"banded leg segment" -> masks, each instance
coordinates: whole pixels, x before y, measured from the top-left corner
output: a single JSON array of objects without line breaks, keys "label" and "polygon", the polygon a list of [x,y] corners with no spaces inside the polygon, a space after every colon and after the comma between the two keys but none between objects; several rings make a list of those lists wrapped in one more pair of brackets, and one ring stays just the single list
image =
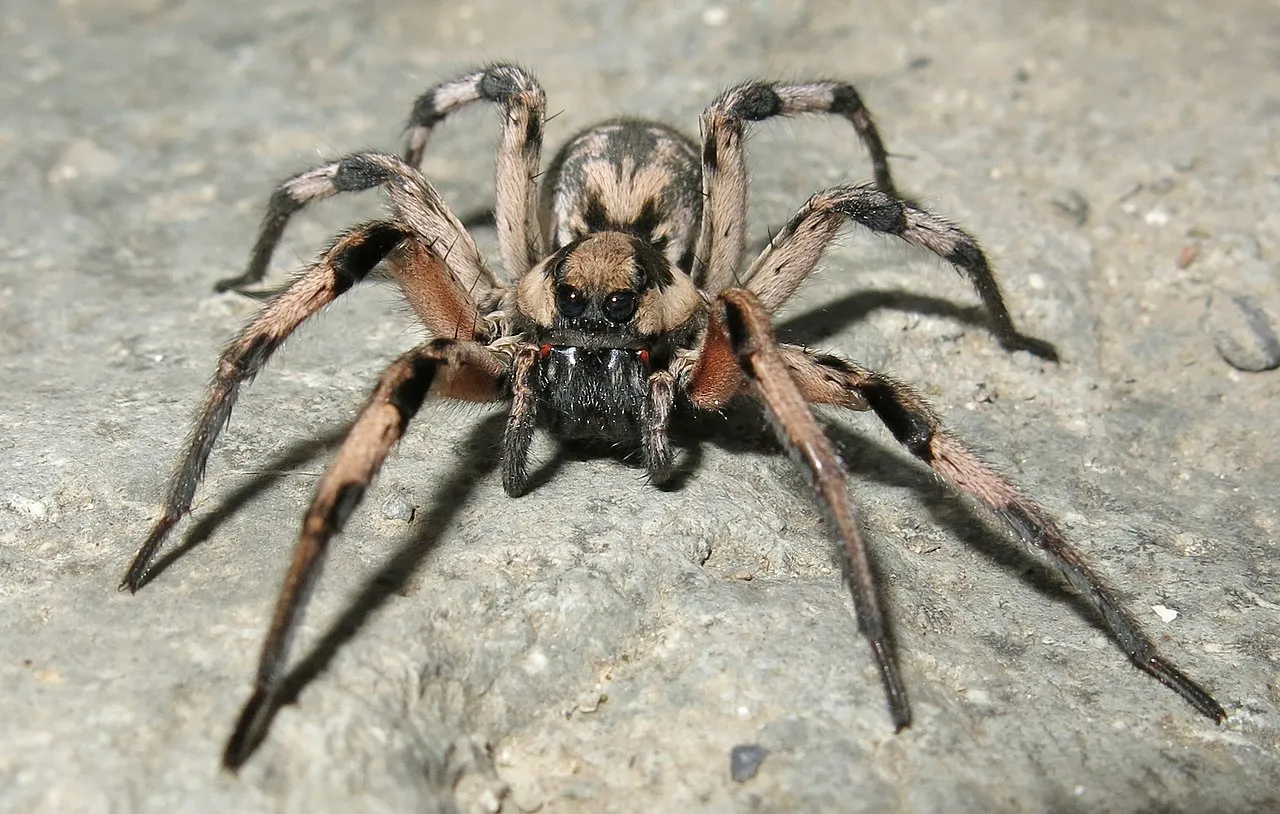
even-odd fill
[{"label": "banded leg segment", "polygon": [[237,277],[220,280],[215,283],[215,291],[239,290],[259,282],[264,278],[275,248],[278,244],[292,215],[311,202],[328,198],[339,192],[334,183],[335,164],[328,164],[305,171],[290,178],[280,184],[271,196],[245,271]]},{"label": "banded leg segment", "polygon": [[900,731],[911,723],[911,710],[895,659],[869,561],[845,481],[845,471],[832,446],[819,427],[774,340],[768,314],[754,295],[743,289],[728,289],[718,296],[728,338],[744,376],[750,381],[764,406],[779,439],[794,460],[808,473],[833,534],[842,547],[844,575],[853,597],[859,628],[869,643],[882,680],[895,728]]},{"label": "banded leg segment", "polygon": [[219,282],[216,290],[240,289],[244,286],[259,282],[264,277],[272,254],[292,214],[311,202],[346,192],[359,192],[381,186],[385,189],[399,220],[416,232],[431,246],[438,246],[451,271],[469,292],[481,285],[487,291],[497,286],[497,281],[472,239],[432,185],[416,170],[395,156],[382,153],[368,152],[352,154],[306,171],[285,181],[273,194],[248,266],[240,277]]},{"label": "banded leg segment", "polygon": [[[1135,665],[1178,693],[1202,714],[1220,723],[1226,717],[1225,710],[1211,695],[1161,655],[1135,619],[1124,609],[1115,593],[1092,568],[1040,507],[1023,497],[1011,483],[990,469],[958,440],[944,431],[937,415],[924,399],[900,382],[834,356],[815,354],[800,348],[784,346],[780,350],[790,367],[803,373],[794,377],[810,402],[846,406],[849,398],[869,406],[894,435],[910,452],[956,489],[977,499],[1000,520],[1031,550],[1043,552],[1056,570],[1087,601]],[[821,386],[803,386],[804,382],[820,382]]]},{"label": "banded leg segment", "polygon": [[232,770],[240,766],[260,743],[271,718],[285,674],[290,646],[299,626],[308,596],[319,574],[331,539],[340,532],[388,455],[403,434],[442,371],[461,366],[475,367],[475,375],[484,375],[484,369],[475,365],[475,359],[490,353],[478,345],[437,338],[402,355],[387,368],[317,488],[312,502],[303,519],[303,526],[262,651],[253,693],[245,706],[224,752],[223,764]]},{"label": "banded leg segment", "polygon": [[537,395],[533,387],[542,356],[539,348],[531,345],[523,345],[517,350],[513,361],[510,386],[512,402],[505,430],[502,463],[502,473],[504,490],[509,497],[518,497],[524,493],[528,483],[528,463],[529,451],[536,425],[537,407]]},{"label": "banded leg segment", "polygon": [[432,88],[417,99],[408,123],[405,161],[415,167],[420,166],[423,153],[434,127],[452,113],[469,104],[481,100],[495,103],[501,108],[504,120],[496,174],[496,219],[500,252],[508,275],[515,279],[534,265],[542,255],[541,233],[536,222],[537,189],[536,180],[539,175],[546,107],[545,92],[532,74],[516,65],[494,64]]},{"label": "banded leg segment", "polygon": [[721,94],[702,114],[704,208],[695,275],[699,287],[713,294],[733,284],[743,262],[747,216],[747,192],[748,182],[743,141],[747,123],[776,117],[808,113],[825,113],[844,117],[851,122],[870,155],[876,188],[896,198],[897,194],[889,169],[887,154],[871,117],[854,87],[843,82],[820,81],[801,83],[748,82],[734,87]]},{"label": "banded leg segment", "polygon": [[876,232],[895,236],[910,244],[924,249],[951,263],[970,280],[991,320],[992,330],[1001,346],[1008,350],[1025,350],[1053,362],[1059,358],[1051,343],[1021,334],[1013,323],[994,275],[976,239],[951,222],[867,185],[837,186],[813,195],[773,239],[751,266],[745,277],[747,289],[756,294],[766,309],[774,311],[787,300],[814,269],[847,220]]},{"label": "banded leg segment", "polygon": [[229,419],[241,387],[252,380],[294,330],[362,279],[406,237],[403,229],[392,223],[376,222],[357,228],[339,238],[308,271],[267,306],[222,353],[203,406],[180,463],[170,480],[164,512],[135,556],[119,587],[134,593],[144,580],[148,568],[168,532],[189,510],[215,441]]},{"label": "banded leg segment", "polygon": [[670,418],[675,406],[676,385],[675,378],[668,370],[654,372],[648,379],[648,394],[645,404],[642,437],[642,448],[646,469],[652,482],[660,486],[669,480],[674,466],[675,456],[670,443],[669,430]]}]

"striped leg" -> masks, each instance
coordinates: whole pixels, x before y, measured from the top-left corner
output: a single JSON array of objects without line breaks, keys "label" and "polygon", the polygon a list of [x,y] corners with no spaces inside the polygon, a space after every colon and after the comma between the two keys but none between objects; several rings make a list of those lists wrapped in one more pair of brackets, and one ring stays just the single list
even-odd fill
[{"label": "striped leg", "polygon": [[546,106],[544,91],[532,73],[513,65],[494,64],[432,88],[417,99],[409,121],[404,161],[415,167],[420,166],[424,150],[435,125],[457,110],[481,99],[499,105],[503,112],[504,122],[497,167],[495,217],[498,229],[499,249],[508,275],[514,280],[537,262],[542,253],[541,234],[536,221],[536,180],[539,174]]},{"label": "striped leg", "polygon": [[758,296],[765,308],[772,312],[787,300],[814,269],[847,220],[879,233],[893,235],[908,243],[927,250],[953,265],[970,279],[990,317],[993,331],[1001,346],[1009,350],[1025,350],[1053,362],[1059,358],[1051,343],[1021,334],[1014,325],[992,271],[978,243],[972,236],[949,221],[869,186],[839,186],[814,194],[771,241],[745,274],[746,287]]},{"label": "striped leg", "polygon": [[[718,341],[732,350],[740,372],[764,406],[779,439],[795,461],[808,474],[833,535],[841,546],[844,575],[853,597],[859,628],[869,643],[882,680],[895,728],[900,731],[911,723],[911,711],[892,648],[873,575],[854,510],[848,494],[844,469],[829,441],[822,432],[773,337],[768,314],[754,295],[743,289],[727,289],[720,294],[718,304],[723,310],[723,321],[714,320],[710,330],[725,331]],[[715,391],[723,381],[731,382],[724,390],[734,389],[731,376],[721,365],[713,364],[700,368],[705,379],[699,378],[697,367],[689,387],[691,394]]]},{"label": "striped leg", "polygon": [[745,246],[748,183],[743,142],[747,123],[776,117],[808,113],[825,113],[843,117],[850,121],[870,154],[876,187],[895,198],[897,193],[890,174],[886,152],[874,123],[854,87],[843,82],[823,81],[790,84],[758,81],[738,85],[722,93],[702,114],[704,208],[701,233],[698,244],[695,280],[702,289],[715,293],[733,284],[742,265]]},{"label": "striped leg", "polygon": [[254,690],[244,708],[224,752],[223,762],[228,769],[238,769],[262,740],[274,713],[287,665],[288,653],[310,592],[320,572],[330,540],[341,531],[390,452],[440,376],[446,374],[456,381],[466,378],[488,380],[496,399],[501,387],[491,373],[495,363],[489,351],[474,343],[457,343],[448,339],[435,339],[404,354],[384,371],[369,401],[352,426],[345,441],[318,486],[312,502],[303,519],[302,529],[260,658]]},{"label": "striped leg", "polygon": [[352,154],[309,170],[283,182],[274,195],[249,267],[241,277],[219,283],[218,290],[236,289],[261,280],[275,245],[290,215],[309,202],[329,197],[341,192],[357,192],[379,187],[385,188],[397,218],[433,246],[439,246],[451,272],[469,292],[481,286],[485,292],[499,284],[467,232],[432,185],[416,170],[395,156],[382,153],[368,152]]},{"label": "striped leg", "polygon": [[149,566],[167,534],[190,507],[216,439],[227,422],[241,387],[256,376],[277,348],[305,321],[314,315],[363,278],[406,237],[402,228],[394,224],[379,221],[356,229],[339,238],[310,270],[269,304],[222,353],[199,418],[188,441],[186,451],[170,481],[164,512],[139,550],[119,587],[135,593],[144,580]]},{"label": "striped leg", "polygon": [[1178,693],[1202,714],[1219,722],[1227,715],[1221,705],[1201,687],[1158,653],[1155,645],[1119,601],[1115,593],[1085,560],[1042,509],[1021,495],[1011,483],[994,472],[959,441],[943,430],[939,418],[925,400],[904,384],[837,357],[815,354],[796,347],[783,346],[780,351],[807,401],[814,403],[869,407],[909,451],[960,492],[973,496],[999,519],[1031,550],[1041,552],[1093,609],[1135,665]]},{"label": "striped leg", "polygon": [[[421,234],[431,239],[438,239],[447,247],[451,267],[469,289],[481,283],[492,289],[498,282],[463,227],[428,181],[416,170],[416,160],[411,164],[390,155],[371,152],[355,154],[309,169],[282,182],[273,193],[244,273],[215,283],[216,291],[237,290],[252,296],[264,296],[263,292],[244,291],[245,287],[260,282],[292,215],[310,203],[347,192],[358,192],[385,185],[394,200],[397,188],[413,193],[399,195],[399,204],[406,209],[410,220],[432,222]],[[505,102],[515,112],[509,112],[498,174],[499,227],[504,263],[516,258],[518,266],[537,251],[539,236],[534,222],[535,214],[533,200],[541,146],[541,129],[545,105],[535,81],[532,88],[514,94],[515,101],[536,96],[537,104]]]}]

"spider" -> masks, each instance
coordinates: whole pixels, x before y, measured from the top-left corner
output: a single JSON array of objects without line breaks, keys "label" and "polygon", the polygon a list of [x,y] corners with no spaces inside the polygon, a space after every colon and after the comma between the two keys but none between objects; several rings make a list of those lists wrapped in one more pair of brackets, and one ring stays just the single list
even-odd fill
[{"label": "spider", "polygon": [[[537,428],[563,438],[638,447],[648,476],[659,485],[671,477],[675,459],[667,428],[675,412],[719,411],[738,395],[756,398],[782,445],[809,479],[839,551],[860,631],[870,645],[897,732],[911,724],[911,712],[841,464],[809,405],[829,405],[874,413],[907,449],[942,479],[984,505],[1030,549],[1039,550],[1088,603],[1132,661],[1217,723],[1227,714],[1218,701],[1163,656],[1103,580],[1044,512],[943,428],[935,411],[909,386],[851,361],[774,340],[770,317],[812,272],[826,249],[848,221],[931,251],[972,280],[1001,346],[1057,359],[1052,345],[1017,332],[985,257],[973,236],[897,194],[877,129],[853,86],[838,81],[746,82],[721,93],[703,112],[701,146],[665,124],[632,118],[613,119],[576,134],[553,158],[538,193],[546,96],[534,76],[513,64],[492,64],[432,88],[417,99],[410,117],[405,155],[357,152],[291,177],[275,190],[245,273],[216,287],[239,290],[261,280],[291,215],[311,202],[341,193],[383,188],[391,215],[345,231],[224,349],[159,517],[121,582],[121,590],[137,591],[166,534],[188,512],[212,448],[240,392],[296,328],[384,264],[430,336],[387,366],[315,491],[262,650],[254,687],[226,747],[223,765],[238,768],[261,742],[281,698],[289,647],[331,538],[338,534],[427,396],[508,405],[501,459],[503,487],[512,498],[526,491],[530,443]],[[747,193],[744,139],[749,123],[806,112],[847,118],[870,155],[875,184],[836,186],[813,195],[744,269]],[[494,274],[468,233],[418,167],[435,125],[477,100],[494,103],[504,116],[496,173],[495,224],[506,280]]]}]

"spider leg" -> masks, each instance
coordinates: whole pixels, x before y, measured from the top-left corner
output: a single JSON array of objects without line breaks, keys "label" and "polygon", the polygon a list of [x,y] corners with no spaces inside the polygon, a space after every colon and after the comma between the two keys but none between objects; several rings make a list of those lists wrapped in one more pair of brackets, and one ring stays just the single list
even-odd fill
[{"label": "spider leg", "polygon": [[144,580],[149,565],[170,529],[187,513],[217,437],[227,423],[241,387],[255,377],[275,351],[295,329],[365,277],[406,236],[402,228],[389,222],[374,222],[355,229],[337,239],[311,268],[275,299],[223,350],[198,420],[188,440],[184,456],[170,480],[164,513],[156,522],[122,580],[120,589],[135,592]]},{"label": "spider leg", "polygon": [[648,378],[648,395],[644,409],[644,422],[642,440],[644,460],[651,481],[658,486],[669,480],[673,470],[674,454],[671,448],[668,432],[670,417],[675,405],[676,379],[671,373],[665,370],[656,372]]},{"label": "spider leg", "polygon": [[429,241],[444,247],[446,259],[451,271],[469,291],[481,285],[486,291],[498,285],[497,281],[475,244],[435,189],[418,171],[395,156],[373,152],[351,154],[303,172],[283,182],[273,193],[247,268],[239,277],[220,281],[215,286],[216,291],[237,290],[260,281],[265,275],[272,254],[292,214],[310,202],[330,197],[342,192],[358,192],[381,186],[385,189],[398,218]]},{"label": "spider leg", "polygon": [[997,341],[1007,350],[1026,350],[1047,360],[1058,361],[1057,351],[1050,343],[1019,333],[1007,309],[995,277],[976,239],[949,221],[869,186],[837,186],[813,195],[770,242],[745,274],[746,287],[758,296],[769,312],[778,308],[814,270],[824,252],[848,219],[873,231],[894,236],[933,253],[955,266],[971,281],[989,315]]},{"label": "spider leg", "polygon": [[512,363],[511,384],[512,401],[504,434],[502,468],[504,490],[509,497],[517,497],[523,494],[528,484],[528,455],[536,423],[537,396],[533,385],[541,358],[541,351],[534,346],[525,345],[518,348]]},{"label": "spider leg", "polygon": [[431,88],[417,99],[408,123],[405,161],[415,167],[420,166],[424,150],[434,127],[455,111],[475,101],[484,100],[501,106],[504,122],[497,166],[495,215],[500,253],[509,276],[519,277],[537,262],[542,255],[541,232],[536,223],[536,180],[539,174],[546,106],[545,92],[532,74],[516,65],[494,64]]},{"label": "spider leg", "polygon": [[964,493],[973,496],[1005,524],[1029,549],[1043,552],[1054,567],[1092,607],[1135,665],[1175,691],[1204,715],[1220,723],[1227,716],[1223,708],[1209,693],[1157,652],[1156,646],[1121,604],[1113,589],[1098,575],[1042,509],[1021,495],[1009,481],[998,475],[954,437],[945,432],[936,413],[924,399],[903,383],[835,356],[816,354],[794,346],[781,346],[781,353],[806,399],[812,403],[831,404],[873,410],[899,442],[949,484]]},{"label": "spider leg", "polygon": [[[716,334],[721,361],[726,344],[731,349],[740,372],[760,399],[779,439],[794,460],[809,475],[832,532],[841,546],[844,576],[853,596],[859,628],[869,643],[881,677],[895,728],[900,731],[911,723],[911,711],[892,648],[870,565],[846,485],[844,469],[832,446],[819,427],[773,337],[768,313],[751,292],[734,288],[721,292],[709,322],[708,335]],[[705,388],[697,367],[686,387],[695,400],[733,379],[731,372],[714,363],[701,368],[702,375],[718,383]],[[736,387],[724,386],[724,394]]]},{"label": "spider leg", "polygon": [[393,222],[374,222],[352,230],[335,241],[313,266],[267,306],[222,353],[199,418],[188,441],[185,454],[170,481],[165,509],[137,553],[120,586],[134,593],[146,578],[146,571],[167,534],[189,509],[216,439],[225,426],[242,387],[257,375],[273,353],[300,325],[364,278],[385,258],[406,297],[429,330],[436,336],[486,341],[488,327],[466,289],[426,239]]},{"label": "spider leg", "polygon": [[704,211],[696,255],[695,280],[701,288],[713,294],[737,282],[735,278],[742,265],[745,248],[748,181],[743,141],[747,124],[775,117],[809,113],[826,113],[844,117],[851,122],[870,155],[877,189],[897,198],[888,163],[887,154],[870,115],[855,88],[847,83],[831,81],[792,83],[752,81],[727,89],[702,113]]},{"label": "spider leg", "polygon": [[437,338],[404,353],[386,369],[320,483],[303,519],[302,528],[261,654],[254,689],[225,748],[223,763],[228,769],[238,769],[262,740],[276,707],[287,664],[288,653],[309,596],[319,574],[330,540],[339,533],[430,391],[453,396],[450,385],[468,379],[468,391],[486,381],[493,401],[500,397],[504,368],[491,351],[476,343]]}]

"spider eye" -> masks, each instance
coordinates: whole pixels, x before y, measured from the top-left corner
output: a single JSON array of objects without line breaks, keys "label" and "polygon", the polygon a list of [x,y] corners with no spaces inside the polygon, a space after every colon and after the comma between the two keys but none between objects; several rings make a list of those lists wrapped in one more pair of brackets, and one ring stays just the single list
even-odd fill
[{"label": "spider eye", "polygon": [[617,290],[607,295],[602,306],[602,310],[606,318],[615,323],[621,324],[630,320],[637,308],[637,298],[634,291],[626,290]]},{"label": "spider eye", "polygon": [[558,310],[563,317],[574,318],[581,316],[585,312],[587,305],[587,298],[577,289],[570,285],[562,284],[557,287],[556,296]]}]

